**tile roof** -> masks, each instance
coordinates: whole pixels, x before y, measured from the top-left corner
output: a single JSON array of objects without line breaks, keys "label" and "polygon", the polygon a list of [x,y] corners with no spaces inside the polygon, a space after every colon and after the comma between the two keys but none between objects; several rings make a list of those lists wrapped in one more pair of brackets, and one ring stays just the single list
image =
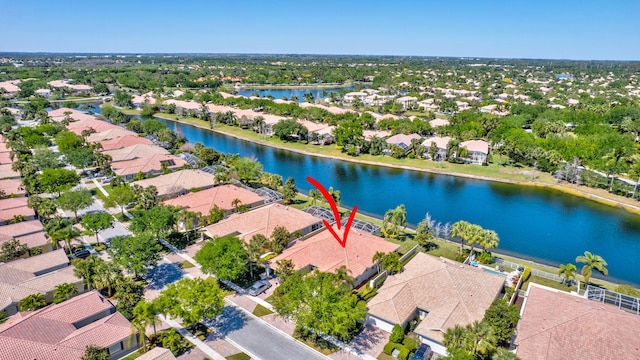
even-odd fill
[{"label": "tile roof", "polygon": [[81,135],[82,131],[91,129],[95,130],[96,133],[100,133],[106,131],[114,129],[122,129],[117,125],[112,124],[105,121],[98,120],[95,118],[88,118],[78,121],[70,122],[67,126],[68,130],[78,135]]},{"label": "tile roof", "polygon": [[397,134],[388,138],[386,141],[389,144],[399,144],[403,143],[406,145],[411,145],[411,141],[415,139],[419,140],[421,139],[420,135],[416,134],[411,134],[407,135],[403,134]]},{"label": "tile roof", "polygon": [[162,171],[162,162],[172,162],[173,165],[169,164],[168,169],[175,169],[187,164],[185,161],[171,154],[155,154],[148,157],[122,161],[112,163],[111,167],[116,174],[120,176],[134,175],[140,172],[145,173]]},{"label": "tile roof", "polygon": [[15,224],[11,224],[0,227],[0,244],[15,238],[21,242],[26,244],[30,247],[41,246],[46,245],[47,241],[42,223],[38,220],[31,220],[20,222]]},{"label": "tile roof", "polygon": [[415,332],[437,341],[442,341],[444,332],[455,325],[466,325],[483,318],[485,312],[502,290],[504,283],[504,278],[482,271],[483,270],[452,261],[422,253],[418,253],[404,268],[402,273],[388,277],[376,296],[368,302],[369,313],[388,322],[400,324],[410,319],[416,309],[427,310],[428,314],[418,325]]},{"label": "tile roof", "polygon": [[128,135],[120,137],[114,139],[106,140],[101,141],[103,151],[107,151],[112,150],[124,148],[139,144],[144,144],[151,145],[154,143],[150,140],[136,135]]},{"label": "tile roof", "polygon": [[3,270],[9,268],[31,273],[35,276],[45,273],[52,268],[56,268],[69,263],[69,261],[64,250],[62,248],[57,250],[26,258],[13,261],[0,265]]},{"label": "tile roof", "polygon": [[437,127],[449,125],[449,120],[437,118],[428,122],[430,124],[432,128],[437,128]]},{"label": "tile roof", "polygon": [[21,181],[18,179],[3,179],[5,180],[0,180],[0,189],[2,190],[8,195],[12,194],[19,195],[25,194],[25,190],[22,185]]},{"label": "tile roof", "polygon": [[155,177],[134,182],[134,183],[143,187],[155,186],[157,188],[159,196],[170,195],[178,193],[183,190],[189,190],[195,188],[213,187],[214,180],[214,176],[199,169],[185,169],[166,174],[160,175]]},{"label": "tile roof", "polygon": [[170,154],[169,151],[159,146],[146,144],[139,144],[130,146],[113,150],[103,151],[103,153],[108,155],[112,157],[112,162],[116,162],[136,159],[137,158],[143,158],[158,154]]},{"label": "tile roof", "polygon": [[11,156],[10,152],[0,152],[0,164],[10,164],[14,161],[11,160]]},{"label": "tile roof", "polygon": [[422,145],[428,148],[430,147],[432,142],[436,144],[436,146],[440,149],[446,149],[448,144],[452,139],[451,137],[442,137],[434,136],[423,141]]},{"label": "tile roof", "polygon": [[14,216],[21,215],[27,217],[35,217],[35,211],[27,206],[27,197],[17,197],[15,198],[8,198],[0,200],[0,222],[5,222],[12,219]]},{"label": "tile roof", "polygon": [[[386,253],[392,252],[398,249],[399,245],[387,241],[377,236],[351,229],[349,233],[348,240],[344,248],[340,245],[329,231],[325,230],[307,239],[297,242],[272,260],[275,261],[285,259],[290,259],[298,270],[311,265],[323,272],[333,272],[343,266],[350,270],[350,276],[355,278],[361,275],[368,269],[374,266],[372,259],[377,250]],[[334,226],[335,232],[341,236],[344,231],[344,226],[340,231]]]},{"label": "tile roof", "polygon": [[66,116],[64,112],[69,113],[69,117],[74,120],[78,121],[89,120],[96,120],[96,117],[78,110],[69,108],[60,108],[58,109],[49,111],[48,114],[51,119],[58,122],[64,120]]},{"label": "tile roof", "polygon": [[[62,303],[51,305],[33,312],[16,314],[6,322],[0,325],[0,353],[4,358],[11,359],[37,360],[78,359],[83,355],[86,346],[91,345],[106,347],[123,340],[134,334],[130,324],[120,313],[114,313],[115,307],[95,290],[72,298]],[[99,318],[86,326],[78,327],[77,322],[91,317]]]},{"label": "tile roof", "polygon": [[561,360],[640,359],[640,341],[635,330],[640,329],[640,316],[627,313],[614,306],[586,299],[580,296],[548,288],[535,284],[531,284],[521,311],[521,319],[518,324],[516,341],[518,357],[523,360]]},{"label": "tile roof", "polygon": [[249,212],[232,215],[228,218],[205,228],[206,231],[210,237],[231,235],[229,234],[239,234],[238,237],[246,241],[256,234],[261,234],[269,238],[277,226],[284,226],[291,233],[311,226],[314,224],[321,224],[321,220],[311,215],[300,210],[277,203],[275,203],[249,211]]},{"label": "tile roof", "polygon": [[96,142],[100,142],[104,140],[113,139],[129,135],[134,136],[138,136],[135,132],[127,130],[118,126],[117,128],[113,128],[105,131],[94,133],[87,137],[87,142],[91,143]]},{"label": "tile roof", "polygon": [[469,141],[461,142],[459,147],[464,147],[468,149],[468,151],[470,151],[479,152],[484,154],[488,154],[489,150],[489,146],[488,142],[481,140],[471,140]]},{"label": "tile roof", "polygon": [[203,215],[208,215],[211,209],[216,205],[221,209],[229,211],[234,209],[233,201],[238,198],[242,204],[255,206],[264,202],[262,197],[253,192],[234,185],[222,185],[200,191],[187,194],[164,202],[165,205],[182,206],[188,207],[190,211],[198,212]]},{"label": "tile roof", "polygon": [[20,173],[13,170],[12,169],[12,164],[2,164],[4,165],[0,165],[0,179],[19,178],[20,178]]}]

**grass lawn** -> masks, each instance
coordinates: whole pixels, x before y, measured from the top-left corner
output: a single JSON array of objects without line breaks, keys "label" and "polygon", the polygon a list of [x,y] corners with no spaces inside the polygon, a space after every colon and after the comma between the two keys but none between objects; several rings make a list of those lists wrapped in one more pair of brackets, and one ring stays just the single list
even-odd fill
[{"label": "grass lawn", "polygon": [[180,264],[180,268],[182,269],[186,269],[195,267],[195,265],[190,262],[185,260]]},{"label": "grass lawn", "polygon": [[568,286],[564,285],[557,281],[544,278],[532,275],[531,275],[530,279],[522,285],[522,290],[527,290],[529,283],[533,282],[538,284],[557,289],[569,292],[577,290],[575,286]]},{"label": "grass lawn", "polygon": [[229,356],[228,356],[224,359],[231,360],[250,360],[251,358],[250,356],[244,353],[240,353]]},{"label": "grass lawn", "polygon": [[318,342],[315,342],[311,339],[304,339],[297,337],[294,334],[294,338],[295,338],[306,345],[323,354],[328,355],[340,350],[342,349],[323,339],[319,338]]},{"label": "grass lawn", "polygon": [[142,355],[136,351],[121,359],[122,360],[132,360],[136,359]]},{"label": "grass lawn", "polygon": [[253,311],[253,315],[260,317],[274,313],[272,311],[265,307],[260,304],[258,304]]},{"label": "grass lawn", "polygon": [[388,355],[383,352],[384,353],[380,353],[380,355],[376,358],[379,360],[395,360],[397,359],[390,355]]}]

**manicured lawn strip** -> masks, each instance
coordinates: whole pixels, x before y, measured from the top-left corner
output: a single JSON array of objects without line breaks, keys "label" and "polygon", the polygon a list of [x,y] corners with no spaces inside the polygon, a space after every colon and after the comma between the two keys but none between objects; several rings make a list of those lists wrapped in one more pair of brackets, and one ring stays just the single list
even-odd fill
[{"label": "manicured lawn strip", "polygon": [[132,360],[136,359],[142,355],[136,351],[121,359],[122,360]]},{"label": "manicured lawn strip", "polygon": [[260,304],[257,304],[257,305],[253,311],[253,315],[260,317],[274,313],[272,311],[265,307]]},{"label": "manicured lawn strip", "polygon": [[327,341],[323,339],[319,338],[320,340],[316,343],[310,339],[304,339],[297,337],[294,333],[293,337],[306,345],[323,354],[328,355],[340,350],[340,348]]},{"label": "manicured lawn strip", "polygon": [[250,356],[244,353],[240,353],[229,356],[228,356],[224,359],[231,360],[250,360],[251,358]]},{"label": "manicured lawn strip", "polygon": [[376,358],[379,360],[397,360],[397,359],[390,355],[388,355],[383,352],[384,353],[380,353],[380,355]]},{"label": "manicured lawn strip", "polygon": [[556,281],[532,275],[531,274],[530,280],[522,285],[522,290],[527,290],[529,283],[535,283],[556,289],[565,291],[569,292],[572,291],[576,291],[576,287],[574,286],[569,287],[560,283]]},{"label": "manicured lawn strip", "polygon": [[181,269],[186,269],[195,267],[195,265],[190,262],[185,260],[180,265]]}]

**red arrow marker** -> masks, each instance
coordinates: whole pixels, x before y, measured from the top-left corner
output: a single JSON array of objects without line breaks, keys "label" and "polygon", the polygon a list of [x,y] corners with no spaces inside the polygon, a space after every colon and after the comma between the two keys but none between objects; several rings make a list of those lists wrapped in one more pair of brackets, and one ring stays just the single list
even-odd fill
[{"label": "red arrow marker", "polygon": [[[308,175],[307,180],[319,190],[322,194],[331,208],[333,212],[334,218],[336,222],[338,230],[342,229],[341,228],[341,221],[339,212],[336,204],[333,198],[325,188],[318,182],[314,179],[309,176]],[[342,240],[340,237],[329,223],[323,218],[323,223],[342,247],[345,247],[349,231],[357,211],[357,206],[354,207],[345,226]]]}]

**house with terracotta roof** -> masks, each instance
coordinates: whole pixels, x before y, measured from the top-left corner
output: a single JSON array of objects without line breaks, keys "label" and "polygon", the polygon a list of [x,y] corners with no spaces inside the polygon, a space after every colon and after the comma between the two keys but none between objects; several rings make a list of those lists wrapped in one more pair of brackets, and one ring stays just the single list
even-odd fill
[{"label": "house with terracotta roof", "polygon": [[30,248],[40,248],[43,253],[46,252],[52,251],[52,245],[48,242],[42,223],[38,220],[30,220],[6,225],[0,227],[0,244],[16,239],[22,244],[26,244]]},{"label": "house with terracotta roof", "polygon": [[489,143],[483,140],[471,140],[469,141],[461,142],[459,146],[468,150],[468,155],[463,159],[467,162],[474,164],[482,165],[487,162],[487,157],[489,153]]},{"label": "house with terracotta roof", "polygon": [[7,196],[13,195],[14,196],[25,196],[25,190],[20,180],[18,179],[4,179],[0,181],[0,191],[4,193]]},{"label": "house with terracotta roof", "polygon": [[136,358],[139,360],[175,360],[176,358],[170,350],[162,347],[157,346]]},{"label": "house with terracotta roof", "polygon": [[127,135],[109,140],[104,140],[100,142],[102,146],[102,150],[105,151],[120,149],[128,147],[139,144],[153,145],[152,141],[146,138],[135,135]]},{"label": "house with terracotta roof", "polygon": [[206,189],[214,186],[215,177],[211,174],[198,169],[184,169],[167,174],[160,175],[152,178],[136,181],[132,183],[144,187],[155,186],[158,192],[158,197],[166,199],[185,194],[192,189]]},{"label": "house with terracotta roof", "polygon": [[403,272],[388,277],[378,291],[377,295],[368,302],[367,322],[390,333],[394,324],[399,324],[406,329],[410,320],[421,319],[414,331],[424,343],[429,344],[434,351],[442,355],[446,354],[446,348],[442,345],[444,333],[456,325],[465,326],[483,318],[485,312],[501,293],[505,282],[503,277],[486,272],[480,269],[443,258],[439,258],[419,252],[404,268]]},{"label": "house with terracotta roof", "polygon": [[119,125],[115,125],[95,118],[87,119],[71,122],[67,125],[67,129],[72,132],[78,135],[81,135],[83,131],[88,130],[94,131],[98,133],[114,129],[120,129]]},{"label": "house with terracotta roof", "polygon": [[396,145],[400,147],[404,150],[408,150],[411,145],[412,140],[419,140],[421,139],[420,135],[416,134],[407,134],[409,135],[401,134],[397,134],[390,137],[385,141],[389,145]]},{"label": "house with terracotta roof", "polygon": [[322,227],[321,219],[315,217],[303,211],[277,203],[264,206],[245,213],[236,213],[217,223],[209,226],[204,229],[204,234],[211,238],[222,237],[229,235],[234,235],[247,242],[256,234],[262,234],[269,239],[275,228],[279,226],[284,226],[294,237],[294,233],[299,231],[303,236]]},{"label": "house with terracotta roof", "polygon": [[411,106],[411,105],[416,104],[418,100],[416,97],[410,96],[404,96],[396,99],[395,98],[395,102],[401,105],[405,110]]},{"label": "house with terracotta roof", "polygon": [[18,86],[18,84],[22,81],[18,80],[10,80],[6,81],[0,82],[0,96],[3,96],[9,98],[13,97],[21,90]]},{"label": "house with terracotta roof", "polygon": [[521,318],[518,324],[515,341],[516,355],[523,360],[568,360],[599,359],[640,359],[640,339],[634,330],[640,329],[640,316],[621,310],[615,306],[588,299],[574,293],[568,293],[533,283],[528,288],[521,310]]},{"label": "house with terracotta roof", "polygon": [[185,161],[171,154],[155,154],[150,156],[142,158],[137,158],[130,160],[126,160],[112,163],[111,167],[115,174],[122,177],[126,181],[133,180],[136,174],[141,173],[148,175],[160,175],[165,167],[170,170],[173,171],[187,164]]},{"label": "house with terracotta roof", "polygon": [[147,92],[147,93],[140,95],[133,95],[131,101],[134,108],[138,109],[142,109],[144,106],[153,105],[157,102],[154,96],[153,92]]},{"label": "house with terracotta roof", "polygon": [[436,136],[426,139],[421,144],[426,147],[427,151],[424,155],[432,156],[429,154],[429,150],[433,143],[437,148],[437,152],[432,160],[436,161],[440,161],[446,159],[447,153],[447,146],[452,139],[451,137],[443,137]]},{"label": "house with terracotta roof", "polygon": [[142,144],[138,144],[130,146],[113,150],[101,151],[105,154],[108,155],[112,158],[112,162],[124,161],[148,157],[161,154],[165,155],[169,155],[171,153],[169,151],[161,147],[156,145]]},{"label": "house with terracotta roof", "polygon": [[109,359],[118,359],[139,348],[137,333],[126,318],[115,310],[115,306],[96,291],[92,291],[74,297],[59,304],[54,304],[32,312],[18,313],[4,323],[0,325],[0,352],[3,358],[15,360],[42,360],[81,359],[87,346],[92,345],[108,349]]},{"label": "house with terracotta roof", "polygon": [[27,206],[27,197],[17,197],[13,198],[0,199],[0,224],[7,224],[16,217],[22,217],[26,220],[31,220],[35,218],[35,211]]},{"label": "house with terracotta roof", "polygon": [[234,201],[239,199],[239,205],[244,205],[251,209],[264,204],[265,199],[253,192],[234,185],[219,185],[221,186],[211,187],[202,191],[193,192],[165,201],[164,204],[180,207],[186,207],[191,211],[199,213],[205,216],[209,214],[211,209],[215,206],[225,211],[225,215],[231,214],[235,209]]},{"label": "house with terracotta roof", "polygon": [[91,86],[82,84],[73,84],[73,80],[55,80],[47,83],[50,87],[57,89],[66,88],[72,91],[72,94],[77,95],[84,94],[88,94],[93,89]]},{"label": "house with terracotta roof", "polygon": [[52,121],[58,122],[62,121],[67,118],[77,121],[88,120],[96,120],[96,117],[85,113],[76,109],[69,108],[63,107],[64,108],[55,109],[47,112]]},{"label": "house with terracotta roof", "polygon": [[430,121],[429,122],[429,123],[433,129],[434,127],[434,129],[441,126],[445,126],[449,125],[449,120],[437,118]]},{"label": "house with terracotta roof", "polygon": [[0,310],[10,316],[18,312],[18,302],[29,295],[40,293],[44,295],[48,302],[53,302],[53,292],[56,286],[65,283],[70,283],[75,285],[79,293],[84,292],[84,287],[81,279],[75,276],[73,266],[69,266],[69,260],[64,250],[58,250],[27,258],[15,260],[4,264],[0,264]]},{"label": "house with terracotta roof", "polygon": [[114,139],[125,136],[137,136],[137,133],[125,129],[120,127],[116,127],[118,128],[114,128],[101,132],[93,133],[86,138],[88,143],[100,142],[105,140]]},{"label": "house with terracotta roof", "polygon": [[[333,272],[344,266],[355,281],[356,288],[377,273],[377,268],[372,259],[376,252],[380,251],[386,253],[397,251],[399,245],[387,241],[380,237],[351,228],[346,246],[342,247],[328,230],[322,231],[306,239],[298,241],[272,260],[274,262],[287,259],[292,261],[296,270],[316,269],[323,272]],[[339,230],[334,226],[335,232],[341,236],[344,231],[344,226]]]}]

